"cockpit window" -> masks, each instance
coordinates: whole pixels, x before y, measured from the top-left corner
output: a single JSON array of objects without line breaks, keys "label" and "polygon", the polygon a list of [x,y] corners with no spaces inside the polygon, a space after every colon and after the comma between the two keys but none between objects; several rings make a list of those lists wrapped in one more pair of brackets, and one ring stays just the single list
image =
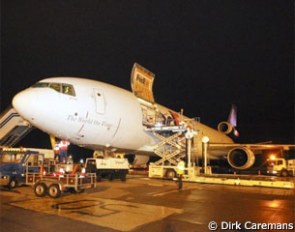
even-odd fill
[{"label": "cockpit window", "polygon": [[49,83],[43,82],[39,82],[35,84],[31,87],[36,88],[42,88],[50,86],[49,85]]},{"label": "cockpit window", "polygon": [[62,93],[73,96],[75,96],[75,92],[73,86],[68,84],[62,84]]},{"label": "cockpit window", "polygon": [[61,93],[72,96],[76,96],[74,88],[72,85],[64,83],[54,83],[42,82],[38,82],[31,87],[36,88],[43,88],[48,87],[60,93]]},{"label": "cockpit window", "polygon": [[53,89],[58,92],[60,92],[60,87],[62,86],[58,83],[50,83],[49,87]]}]

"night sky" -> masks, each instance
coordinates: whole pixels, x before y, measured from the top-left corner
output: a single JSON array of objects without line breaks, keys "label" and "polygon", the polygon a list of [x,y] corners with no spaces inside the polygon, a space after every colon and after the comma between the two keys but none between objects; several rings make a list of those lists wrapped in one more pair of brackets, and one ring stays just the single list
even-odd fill
[{"label": "night sky", "polygon": [[232,103],[238,106],[238,128],[241,136],[240,142],[251,143],[271,140],[275,143],[294,143],[294,0],[283,0],[236,1],[218,0],[167,1],[137,0],[66,0],[1,0],[1,83],[0,108],[1,112],[7,108],[16,93],[41,79],[52,76],[74,76],[91,78],[105,82],[130,90],[130,74],[133,63],[137,62],[157,75],[154,84],[155,101],[179,112],[182,107],[185,115],[192,117],[200,117],[202,122],[215,128],[220,121],[226,120]]}]

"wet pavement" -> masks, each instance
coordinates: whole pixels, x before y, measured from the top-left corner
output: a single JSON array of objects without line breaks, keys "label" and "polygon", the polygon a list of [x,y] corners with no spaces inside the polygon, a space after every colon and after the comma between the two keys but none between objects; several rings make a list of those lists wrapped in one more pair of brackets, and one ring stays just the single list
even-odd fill
[{"label": "wet pavement", "polygon": [[107,181],[98,182],[96,188],[87,190],[81,194],[64,193],[59,199],[53,199],[48,197],[37,198],[30,187],[20,187],[11,191],[0,189],[0,198],[1,204],[0,229],[5,228],[4,232],[15,231],[98,231],[195,231],[213,231],[217,225],[217,231],[263,231],[262,226],[272,226],[273,231],[283,226],[291,231],[295,224],[295,190],[281,189],[274,189],[255,187],[230,186],[192,183],[184,183],[183,189],[179,191],[175,182],[166,180],[157,180],[139,176],[129,176],[126,182],[115,181],[111,182]]}]

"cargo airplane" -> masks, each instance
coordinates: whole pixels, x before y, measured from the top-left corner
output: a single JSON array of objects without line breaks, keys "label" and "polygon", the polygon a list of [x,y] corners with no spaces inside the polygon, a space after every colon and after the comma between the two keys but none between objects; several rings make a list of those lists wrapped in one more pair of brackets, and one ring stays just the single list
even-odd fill
[{"label": "cargo airplane", "polygon": [[90,79],[69,77],[58,77],[43,79],[32,86],[18,93],[13,99],[13,106],[18,113],[33,126],[56,137],[69,140],[73,144],[95,150],[106,150],[116,152],[122,152],[126,154],[135,154],[135,163],[140,164],[147,163],[149,156],[154,154],[154,148],[159,141],[149,129],[158,126],[177,126],[183,121],[191,124],[196,133],[193,144],[193,157],[202,156],[202,137],[207,136],[210,140],[208,149],[210,159],[216,159],[222,157],[226,158],[230,165],[237,169],[248,169],[255,163],[255,154],[265,150],[288,150],[295,145],[263,144],[235,144],[231,135],[236,136],[236,108],[233,107],[228,120],[219,124],[217,130],[189,118],[177,112],[155,103],[152,91],[152,86],[155,75],[141,66],[135,63],[132,70],[131,77],[132,92],[120,88],[109,84]]}]

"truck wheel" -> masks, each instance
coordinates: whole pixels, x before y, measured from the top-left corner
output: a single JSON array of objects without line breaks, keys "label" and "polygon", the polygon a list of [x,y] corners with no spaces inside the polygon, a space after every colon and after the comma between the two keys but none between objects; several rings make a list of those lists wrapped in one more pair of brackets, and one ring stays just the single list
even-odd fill
[{"label": "truck wheel", "polygon": [[47,192],[47,188],[46,184],[42,183],[38,183],[36,184],[35,184],[34,188],[34,192],[37,197],[43,197],[45,196]]},{"label": "truck wheel", "polygon": [[176,172],[172,169],[170,169],[166,171],[166,176],[165,174],[166,178],[171,179],[175,178],[176,176]]},{"label": "truck wheel", "polygon": [[13,188],[17,187],[17,183],[16,179],[11,179],[8,185],[9,190],[10,189],[14,189]]},{"label": "truck wheel", "polygon": [[289,174],[287,170],[282,170],[281,172],[281,176],[284,177],[288,177]]},{"label": "truck wheel", "polygon": [[51,185],[50,185],[48,189],[48,193],[51,198],[56,198],[60,197],[61,193],[61,192],[60,188],[58,184],[53,184]]}]

